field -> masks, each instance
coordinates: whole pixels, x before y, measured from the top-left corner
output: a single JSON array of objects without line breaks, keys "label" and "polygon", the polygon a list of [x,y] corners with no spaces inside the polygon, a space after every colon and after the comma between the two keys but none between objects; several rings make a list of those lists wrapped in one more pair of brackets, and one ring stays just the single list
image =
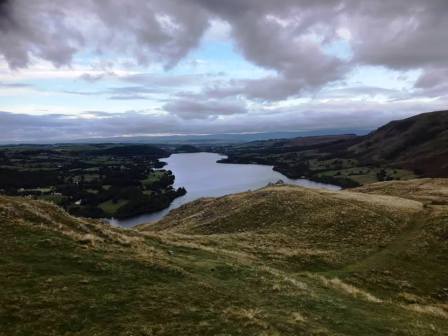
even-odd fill
[{"label": "field", "polygon": [[354,167],[342,169],[334,170],[324,170],[316,175],[320,178],[322,177],[345,178],[350,179],[361,185],[377,182],[384,176],[389,180],[407,180],[412,179],[418,177],[410,171],[401,169],[385,168],[370,167],[354,166]]},{"label": "field", "polygon": [[392,180],[402,180],[417,178],[417,174],[410,170],[400,168],[391,162],[373,162],[360,158],[346,150],[353,144],[361,140],[361,138],[345,136],[330,136],[326,137],[317,137],[314,144],[310,138],[287,140],[275,140],[242,145],[234,145],[208,148],[209,150],[225,154],[229,157],[220,162],[227,163],[255,163],[273,165],[275,170],[291,178],[306,178],[320,182],[339,185],[344,188],[351,188],[370,183]]}]

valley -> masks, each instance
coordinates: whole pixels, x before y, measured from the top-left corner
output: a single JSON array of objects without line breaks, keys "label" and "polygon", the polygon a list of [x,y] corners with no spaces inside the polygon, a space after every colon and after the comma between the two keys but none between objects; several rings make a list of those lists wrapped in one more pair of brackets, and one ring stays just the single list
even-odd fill
[{"label": "valley", "polygon": [[[0,335],[299,335],[448,335],[448,279],[446,269],[448,258],[448,181],[445,177],[445,130],[418,142],[414,137],[427,121],[446,117],[446,111],[391,123],[363,137],[351,135],[325,136],[214,146],[106,144],[80,145],[6,146],[1,149],[1,185],[5,196],[0,196],[0,235],[4,238],[0,248]],[[100,220],[86,217],[127,216],[167,208],[175,198],[186,193],[169,170],[163,169],[169,154],[195,152],[171,156],[173,162],[189,154],[191,161],[179,160],[179,182],[191,189],[190,202],[179,203],[155,223],[138,225],[131,229],[116,228]],[[258,183],[272,181],[279,172],[291,177],[306,177],[325,182],[337,182],[351,189],[310,189],[289,184]],[[216,163],[221,158],[221,162],[255,163],[275,166],[245,165],[231,165]],[[203,149],[228,154],[228,158],[209,153],[197,153]],[[195,188],[202,185],[212,189],[197,195]],[[396,128],[405,133],[394,141]],[[442,178],[416,178],[433,174]],[[209,168],[198,169],[198,163]]]},{"label": "valley", "polygon": [[448,336],[448,0],[325,0],[225,0],[85,0],[0,0],[0,336]]},{"label": "valley", "polygon": [[339,185],[343,187],[350,188],[379,181],[411,179],[417,177],[448,177],[448,110],[423,114],[403,120],[395,121],[385,125],[365,136],[358,136],[350,134],[333,136],[321,136],[286,139],[259,141],[226,146],[211,146],[208,150],[225,154],[229,158],[220,162],[239,163],[256,163],[273,165],[274,169],[291,178],[305,177],[314,181]]},{"label": "valley", "polygon": [[[272,166],[275,172],[267,173],[271,178],[260,177],[260,182],[253,184],[242,181],[243,189],[225,187],[238,181],[238,172],[232,172],[236,177],[226,176],[224,167],[220,176],[214,176],[213,181],[222,180],[224,184],[209,193],[202,193],[198,196],[215,196],[247,190],[280,180],[295,184],[310,180],[323,186],[332,185],[344,188],[352,188],[380,181],[405,180],[421,177],[447,177],[448,171],[448,112],[442,111],[422,114],[408,119],[392,122],[364,136],[350,134],[301,137],[289,139],[262,140],[244,143],[212,144],[86,144],[24,145],[0,146],[0,192],[4,194],[31,197],[50,201],[61,206],[73,215],[94,218],[113,218],[117,221],[129,219],[136,224],[144,223],[145,216],[157,218],[158,213],[166,214],[168,210],[177,206],[180,201],[170,207],[174,200],[186,194],[191,186],[185,189],[188,183],[175,184],[176,176],[169,170],[163,168],[165,164],[161,159],[176,153],[214,152],[227,156],[216,159],[218,163],[254,164]],[[192,169],[203,174],[207,174],[205,166]],[[200,179],[199,184],[206,182]]]}]

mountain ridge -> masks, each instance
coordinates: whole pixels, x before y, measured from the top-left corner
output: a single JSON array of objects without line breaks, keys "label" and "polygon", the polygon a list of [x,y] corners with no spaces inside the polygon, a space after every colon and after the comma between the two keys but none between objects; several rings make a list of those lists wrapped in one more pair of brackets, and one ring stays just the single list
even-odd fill
[{"label": "mountain ridge", "polygon": [[360,143],[349,148],[349,150],[362,157],[374,161],[388,161],[395,165],[416,171],[420,174],[427,177],[448,177],[448,111],[438,111],[421,114],[402,120],[393,121],[368,134]]}]

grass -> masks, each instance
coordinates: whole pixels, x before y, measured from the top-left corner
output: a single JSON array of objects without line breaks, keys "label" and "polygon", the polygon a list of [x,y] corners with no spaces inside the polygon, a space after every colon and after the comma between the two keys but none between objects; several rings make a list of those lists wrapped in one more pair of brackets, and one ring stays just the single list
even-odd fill
[{"label": "grass", "polygon": [[40,199],[46,201],[52,202],[55,204],[60,204],[64,201],[65,197],[61,195],[53,195],[49,194],[51,195],[44,195],[37,197]]},{"label": "grass", "polygon": [[166,173],[165,171],[156,171],[158,170],[151,172],[146,179],[142,181],[144,185],[151,185],[154,183],[158,182]]},{"label": "grass", "polygon": [[[381,183],[349,192],[314,191],[296,187],[275,187],[214,199],[203,199],[174,210],[167,219],[153,226],[143,226],[136,230],[117,229],[96,221],[73,218],[54,205],[20,198],[0,197],[0,288],[0,335],[287,335],[448,335],[446,283],[448,213],[446,205],[431,205],[436,194],[443,201],[448,184],[445,180],[418,181]],[[413,200],[406,198],[411,189]]]},{"label": "grass", "polygon": [[95,180],[99,179],[100,175],[96,174],[85,174],[84,176],[83,174],[84,180],[84,181],[89,182],[95,181]]},{"label": "grass", "polygon": [[123,199],[120,199],[115,202],[114,202],[111,200],[109,200],[100,204],[99,207],[107,214],[114,214],[119,208],[127,203],[127,201]]},{"label": "grass", "polygon": [[312,159],[308,161],[310,169],[314,171],[323,170],[340,169],[357,167],[359,166],[359,162],[355,159],[340,159],[322,160]]},{"label": "grass", "polygon": [[383,170],[385,171],[387,176],[391,179],[396,180],[405,180],[412,179],[416,178],[416,175],[410,171],[402,169],[385,168],[373,167],[359,167],[355,166],[350,168],[334,170],[324,170],[317,175],[322,176],[343,177],[352,179],[362,185],[378,182],[378,173]]}]

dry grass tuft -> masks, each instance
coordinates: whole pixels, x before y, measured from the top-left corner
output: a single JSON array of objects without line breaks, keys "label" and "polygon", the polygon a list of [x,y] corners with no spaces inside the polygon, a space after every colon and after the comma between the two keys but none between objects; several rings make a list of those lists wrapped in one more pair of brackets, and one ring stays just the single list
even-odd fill
[{"label": "dry grass tuft", "polygon": [[323,276],[313,274],[309,274],[310,277],[317,279],[321,281],[326,288],[332,288],[358,298],[359,298],[375,303],[380,303],[384,301],[367,292],[352,285],[348,284],[337,278],[328,279]]},{"label": "dry grass tuft", "polygon": [[292,321],[298,323],[296,322],[302,323],[306,322],[306,318],[299,312],[293,312],[291,315],[291,319]]},{"label": "dry grass tuft", "polygon": [[92,234],[85,234],[81,236],[80,236],[78,240],[82,243],[84,244],[88,244],[94,246],[96,246],[95,245],[96,240],[99,240],[99,238]]},{"label": "dry grass tuft", "polygon": [[403,292],[398,294],[398,298],[404,301],[409,304],[412,304],[423,303],[423,299],[420,297],[411,293],[405,292]]},{"label": "dry grass tuft", "polygon": [[[264,266],[262,266],[258,268],[261,271],[267,272],[283,282],[287,283],[302,291],[309,291],[309,288],[307,284],[294,278],[289,276],[285,273],[276,269],[270,267]],[[282,286],[278,283],[273,285],[282,288],[280,287]]]},{"label": "dry grass tuft", "polygon": [[238,321],[242,323],[246,326],[254,326],[259,327],[263,329],[268,329],[269,325],[264,319],[263,314],[261,310],[257,308],[244,308],[232,307],[224,310],[224,314],[227,318]]},{"label": "dry grass tuft", "polygon": [[431,315],[434,316],[446,319],[448,319],[448,311],[441,305],[429,305],[413,304],[410,304],[406,305],[402,305],[404,308],[418,313]]},{"label": "dry grass tuft", "polygon": [[378,194],[383,194],[397,196],[422,202],[426,204],[435,204],[448,205],[448,179],[427,178],[423,179],[418,179],[403,181],[396,181],[382,182],[370,184],[354,189],[363,193]]}]

